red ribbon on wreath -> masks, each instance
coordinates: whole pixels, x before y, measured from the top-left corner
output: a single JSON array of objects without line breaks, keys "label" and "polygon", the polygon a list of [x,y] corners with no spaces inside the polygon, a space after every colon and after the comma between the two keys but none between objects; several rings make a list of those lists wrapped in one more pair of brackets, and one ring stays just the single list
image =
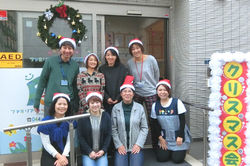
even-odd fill
[{"label": "red ribbon on wreath", "polygon": [[63,18],[67,17],[66,11],[67,9],[66,5],[62,5],[62,6],[56,8],[56,10],[60,15],[61,18]]}]

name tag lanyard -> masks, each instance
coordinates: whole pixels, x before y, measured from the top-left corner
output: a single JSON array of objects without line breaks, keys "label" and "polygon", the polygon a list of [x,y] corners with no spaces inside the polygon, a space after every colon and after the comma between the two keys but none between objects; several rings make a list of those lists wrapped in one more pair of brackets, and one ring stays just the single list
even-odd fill
[{"label": "name tag lanyard", "polygon": [[62,81],[65,82],[63,83],[67,85],[68,84],[67,77],[66,73],[65,73],[63,68],[61,63],[60,65],[60,69],[63,79]]},{"label": "name tag lanyard", "polygon": [[141,72],[139,73],[136,61],[134,60],[136,68],[138,75],[140,78],[140,83],[142,79],[142,75],[143,65],[143,54],[142,56],[141,68]]}]

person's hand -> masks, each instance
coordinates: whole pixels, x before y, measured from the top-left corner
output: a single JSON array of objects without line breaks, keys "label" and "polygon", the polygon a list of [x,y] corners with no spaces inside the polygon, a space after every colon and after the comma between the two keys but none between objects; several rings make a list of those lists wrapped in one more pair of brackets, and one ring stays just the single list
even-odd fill
[{"label": "person's hand", "polygon": [[63,164],[68,165],[69,163],[67,157],[64,155],[62,155],[62,158]]},{"label": "person's hand", "polygon": [[[54,164],[54,166],[67,166],[68,165],[68,159],[66,163],[64,163],[61,161],[57,159]],[[66,164],[67,163],[67,164]]]},{"label": "person's hand", "polygon": [[136,154],[140,152],[141,147],[136,144],[132,147],[132,149],[131,153],[134,154]]},{"label": "person's hand", "polygon": [[176,142],[176,144],[180,146],[180,144],[181,146],[183,142],[183,138],[181,137],[177,137]]},{"label": "person's hand", "polygon": [[64,166],[62,165],[61,165],[59,160],[58,159],[54,162],[54,166]]},{"label": "person's hand", "polygon": [[118,103],[118,100],[114,100],[116,101],[113,101],[113,105],[114,104]]},{"label": "person's hand", "polygon": [[103,156],[104,155],[104,151],[102,150],[101,150],[96,153],[96,157],[99,158]]},{"label": "person's hand", "polygon": [[126,155],[127,154],[126,149],[124,145],[120,146],[118,149],[118,153],[121,155]]},{"label": "person's hand", "polygon": [[92,159],[96,159],[97,156],[95,152],[93,150],[89,155],[90,158]]},{"label": "person's hand", "polygon": [[113,100],[110,98],[108,98],[107,103],[109,104],[113,104]]},{"label": "person's hand", "polygon": [[66,158],[67,157],[58,153],[56,156],[57,159],[54,164],[56,166],[64,166],[68,165],[68,159]]},{"label": "person's hand", "polygon": [[161,136],[159,137],[160,145],[159,144],[160,148],[164,149],[162,150],[167,150],[167,143],[165,139]]},{"label": "person's hand", "polygon": [[35,108],[34,106],[34,110],[37,114],[38,113],[40,112],[39,108]]}]

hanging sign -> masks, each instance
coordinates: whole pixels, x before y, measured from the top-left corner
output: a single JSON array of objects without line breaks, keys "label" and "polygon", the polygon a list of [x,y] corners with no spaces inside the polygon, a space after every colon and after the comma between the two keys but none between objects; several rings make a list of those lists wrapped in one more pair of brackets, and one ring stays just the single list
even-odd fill
[{"label": "hanging sign", "polygon": [[7,11],[5,10],[0,10],[0,21],[7,21],[8,19],[7,15]]},{"label": "hanging sign", "polygon": [[212,77],[210,78],[211,92],[209,99],[209,107],[215,110],[209,113],[209,135],[210,145],[208,164],[212,166],[239,166],[250,165],[250,141],[249,115],[250,99],[249,100],[250,90],[248,86],[250,84],[250,53],[245,54],[241,53],[216,53],[211,56],[211,60],[209,64],[211,69]]},{"label": "hanging sign", "polygon": [[22,68],[23,66],[23,60],[22,62],[23,57],[22,53],[18,52],[0,52],[0,68]]}]

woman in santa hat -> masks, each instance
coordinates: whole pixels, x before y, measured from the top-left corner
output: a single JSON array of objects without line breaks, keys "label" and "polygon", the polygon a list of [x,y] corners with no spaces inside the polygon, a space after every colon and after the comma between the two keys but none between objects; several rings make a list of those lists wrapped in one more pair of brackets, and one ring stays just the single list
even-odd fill
[{"label": "woman in santa hat", "polygon": [[99,92],[103,95],[104,95],[105,79],[103,74],[97,71],[99,63],[99,59],[97,55],[95,53],[91,53],[87,55],[84,60],[84,64],[86,65],[87,70],[82,72],[78,74],[77,79],[77,86],[79,98],[79,114],[86,112],[87,108],[88,110],[88,105],[85,99],[87,95],[87,93],[91,91],[96,92],[98,91]]},{"label": "woman in santa hat", "polygon": [[134,78],[133,76],[126,76],[124,83],[120,88],[121,98],[122,96],[122,101],[117,104],[113,107],[111,116],[112,122],[112,135],[115,147],[117,149],[115,153],[115,166],[143,166],[144,159],[144,155],[142,149],[146,140],[148,132],[148,128],[147,121],[144,109],[142,105],[138,103],[133,101],[134,93],[135,89],[132,83]]},{"label": "woman in santa hat", "polygon": [[[63,122],[56,124],[56,123],[38,126],[37,132],[40,134],[43,146],[42,154],[41,159],[41,166],[68,166],[69,164],[70,141],[69,136],[69,126],[68,122]],[[71,111],[70,98],[69,96],[63,93],[55,93],[52,99],[52,103],[50,106],[49,111],[49,115],[44,118],[43,117],[43,121],[48,120],[63,118],[63,117],[71,115]]]},{"label": "woman in santa hat", "polygon": [[[154,56],[144,54],[144,47],[142,41],[136,38],[130,41],[128,46],[129,48],[129,53],[130,53],[132,57],[128,62],[129,73],[135,77],[134,83],[135,89],[135,95],[134,100],[143,105],[143,103],[145,104],[147,112],[147,116],[149,117],[151,113],[152,104],[156,101],[157,97],[156,93],[154,89],[156,85],[159,80],[160,74],[158,65],[156,60]],[[152,143],[153,147],[156,147],[157,143],[157,139],[155,138],[153,133],[151,131]],[[149,122],[150,126],[151,125],[150,118],[148,118]]]},{"label": "woman in santa hat", "polygon": [[115,47],[109,47],[105,49],[104,54],[105,62],[106,63],[101,66],[100,65],[99,71],[104,74],[105,78],[105,84],[104,99],[103,103],[105,110],[106,111],[111,114],[112,109],[114,105],[121,101],[120,92],[120,87],[124,81],[125,78],[128,73],[128,69],[120,62],[118,49]]},{"label": "woman in santa hat", "polygon": [[[105,84],[104,97],[103,104],[105,111],[107,111],[111,116],[111,112],[114,105],[121,101],[120,91],[120,87],[124,81],[125,78],[128,74],[128,70],[120,61],[118,48],[110,46],[105,49],[104,54],[105,63],[101,67],[100,65],[99,71],[104,74],[105,78]],[[113,156],[115,150],[114,145],[112,140],[108,151],[109,155]]]},{"label": "woman in santa hat", "polygon": [[171,97],[171,85],[169,80],[165,79],[158,82],[156,86],[157,96],[158,94],[158,100],[153,104],[151,113],[152,129],[156,135],[158,139],[158,147],[156,150],[156,157],[159,162],[164,162],[170,160],[176,163],[180,163],[184,161],[186,155],[186,151],[190,148],[189,147],[191,140],[190,133],[186,124],[185,123],[185,116],[186,110],[184,105],[181,100]]},{"label": "woman in santa hat", "polygon": [[82,162],[83,166],[108,166],[107,154],[107,150],[109,146],[111,138],[111,120],[109,114],[102,109],[101,110],[103,97],[102,96],[99,92],[88,92],[86,99],[86,103],[88,104],[89,108],[88,112],[90,113],[90,117],[81,119],[78,122],[78,127],[77,129],[78,133],[78,137],[80,148],[82,155]]}]

